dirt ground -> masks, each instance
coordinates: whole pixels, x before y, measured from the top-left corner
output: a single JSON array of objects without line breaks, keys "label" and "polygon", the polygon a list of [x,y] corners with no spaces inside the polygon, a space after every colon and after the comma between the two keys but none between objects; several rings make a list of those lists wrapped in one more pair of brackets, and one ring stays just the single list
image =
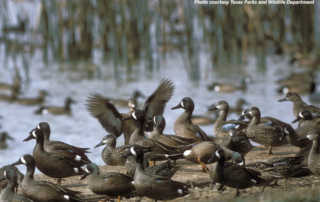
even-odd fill
[{"label": "dirt ground", "polygon": [[[174,201],[235,201],[239,202],[246,201],[262,202],[281,201],[320,201],[320,177],[314,176],[290,179],[287,182],[287,187],[284,187],[283,180],[278,181],[279,187],[267,187],[263,193],[261,193],[262,187],[253,187],[253,195],[248,195],[250,189],[242,190],[240,191],[241,195],[237,198],[233,198],[232,195],[236,189],[231,188],[227,188],[223,191],[217,191],[216,186],[211,184],[212,180],[210,178],[208,173],[203,173],[199,164],[195,164],[188,162],[185,160],[180,160],[176,163],[182,166],[173,177],[172,179],[178,181],[185,182],[189,179],[195,183],[195,187],[192,193],[184,197],[173,200]],[[276,148],[273,149],[273,155],[267,156],[268,147],[259,146],[252,149],[245,158],[247,163],[258,161],[267,161],[267,160],[275,157],[292,156],[299,150],[297,147],[287,146]],[[73,190],[84,192],[81,197],[88,199],[88,201],[99,201],[103,196],[93,194],[86,185],[86,180],[80,181],[80,176],[67,178],[61,184]],[[113,167],[104,165],[100,167],[100,173],[109,172],[119,172],[124,173],[126,172],[125,167],[115,166]],[[35,177],[36,180],[42,180],[49,181],[56,183],[56,179],[51,179],[41,174],[37,174]],[[141,198],[135,197],[136,198],[127,199],[123,198],[123,201],[153,201],[145,197]],[[115,198],[110,201],[118,201]]]}]

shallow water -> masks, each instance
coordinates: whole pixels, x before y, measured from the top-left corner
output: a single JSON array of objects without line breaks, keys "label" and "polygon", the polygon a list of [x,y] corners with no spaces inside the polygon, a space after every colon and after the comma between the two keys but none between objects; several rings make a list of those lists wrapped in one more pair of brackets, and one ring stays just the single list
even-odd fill
[{"label": "shallow water", "polygon": [[[241,68],[221,68],[215,71],[209,70],[206,76],[202,75],[202,80],[197,84],[190,82],[181,61],[173,55],[163,64],[162,70],[153,74],[152,78],[147,77],[143,70],[136,71],[137,81],[118,83],[112,78],[112,70],[104,70],[101,75],[102,79],[90,80],[83,78],[85,74],[83,70],[72,69],[65,65],[50,64],[47,67],[41,63],[39,58],[34,58],[30,66],[31,81],[27,87],[24,83],[22,96],[29,97],[36,97],[39,89],[44,89],[50,92],[51,96],[47,98],[45,105],[63,105],[65,97],[70,96],[78,102],[72,106],[72,116],[34,115],[37,106],[23,106],[15,104],[0,102],[0,114],[4,117],[0,122],[2,126],[1,131],[8,131],[10,135],[14,137],[16,141],[8,141],[8,149],[0,150],[1,157],[0,166],[16,162],[21,155],[28,153],[32,154],[36,141],[23,142],[31,129],[35,128],[38,123],[44,121],[50,124],[52,133],[51,139],[65,142],[80,147],[89,147],[91,152],[88,156],[91,160],[99,165],[105,164],[101,158],[102,147],[94,149],[93,147],[100,142],[103,136],[107,133],[95,118],[91,117],[85,106],[87,96],[93,92],[98,92],[108,97],[129,98],[134,89],[138,89],[144,94],[148,96],[156,89],[162,78],[172,78],[176,87],[175,92],[164,113],[167,124],[165,134],[173,134],[173,125],[176,118],[182,113],[182,109],[171,110],[172,107],[177,105],[183,97],[191,97],[195,103],[195,109],[194,114],[200,115],[205,114],[209,105],[221,100],[226,100],[230,106],[234,106],[236,100],[241,97],[248,101],[250,105],[259,107],[263,116],[272,116],[289,123],[293,120],[292,103],[288,102],[277,103],[277,100],[285,97],[276,93],[275,80],[289,73],[292,69],[286,65],[286,61],[275,57],[268,57],[267,64],[267,71],[258,73],[254,59],[249,59],[249,64]],[[243,77],[249,73],[254,81],[249,85],[246,93],[238,92],[230,94],[224,94],[208,91],[205,86],[214,80],[238,84]],[[10,76],[7,70],[1,69],[0,74],[0,82],[10,82]],[[201,56],[201,72],[207,72],[208,68],[207,56]],[[208,135],[213,135],[213,125],[201,127]],[[108,69],[112,69],[112,64],[100,64]],[[118,140],[118,145],[122,145],[124,141],[122,135]],[[238,118],[234,113],[227,118],[232,119]],[[118,108],[120,112],[126,112],[127,108]],[[19,169],[25,172],[25,166],[19,166]],[[144,100],[139,100],[142,106]],[[303,99],[307,101],[305,95]]]}]

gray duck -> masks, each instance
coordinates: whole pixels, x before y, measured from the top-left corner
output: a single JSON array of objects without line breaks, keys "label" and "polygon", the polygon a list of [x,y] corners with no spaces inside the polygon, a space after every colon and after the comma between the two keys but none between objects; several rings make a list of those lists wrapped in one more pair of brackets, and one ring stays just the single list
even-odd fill
[{"label": "gray duck", "polygon": [[305,109],[299,112],[298,117],[291,123],[299,122],[299,123],[298,127],[302,127],[307,126],[311,127],[317,130],[320,130],[320,117],[314,117],[309,110]]},{"label": "gray duck", "polygon": [[6,140],[10,140],[14,141],[14,138],[10,136],[7,132],[1,132],[0,135],[0,149],[6,149],[8,146],[6,142]]},{"label": "gray duck", "polygon": [[182,197],[190,193],[186,187],[186,184],[181,182],[170,180],[172,179],[161,176],[152,174],[145,171],[143,165],[143,151],[141,147],[137,147],[133,146],[124,157],[127,156],[134,156],[136,159],[136,168],[134,176],[134,185],[138,193],[142,194],[142,195],[155,200],[171,200],[177,198]]},{"label": "gray duck", "polygon": [[17,103],[23,105],[39,105],[44,103],[45,101],[45,97],[49,95],[47,91],[41,90],[38,93],[38,97],[36,98],[18,98],[14,100],[14,103]]},{"label": "gray duck", "polygon": [[197,142],[193,139],[191,139],[182,137],[175,135],[169,135],[163,134],[163,131],[166,125],[166,123],[165,118],[161,115],[156,115],[158,116],[154,116],[153,121],[154,126],[154,130],[149,134],[148,138],[156,140],[166,145],[174,147],[178,147],[181,145],[186,145],[191,144]]},{"label": "gray duck", "polygon": [[76,103],[71,97],[67,97],[65,100],[65,105],[63,107],[51,106],[42,106],[37,110],[33,113],[38,114],[46,114],[61,115],[65,114],[70,115],[71,115],[71,106],[69,105]]},{"label": "gray duck", "polygon": [[192,99],[188,97],[184,97],[178,105],[172,108],[172,110],[176,109],[181,108],[185,110],[176,120],[174,124],[174,131],[177,136],[180,136],[186,138],[193,139],[198,142],[201,141],[212,141],[202,129],[198,126],[192,123],[191,118],[192,114],[194,110],[194,103]]},{"label": "gray duck", "polygon": [[[134,121],[122,121],[122,119],[127,117],[131,115],[131,113],[137,109],[137,105],[133,100],[129,100],[128,107],[129,105],[130,111],[125,114],[120,114],[118,111],[110,101],[99,94],[96,93],[91,95],[87,101],[87,108],[92,116],[98,119],[100,123],[104,128],[107,132],[112,133],[118,138],[122,133],[124,134],[125,144],[129,144],[130,137],[134,130]],[[168,79],[162,80],[160,84],[153,94],[148,97],[144,105],[143,109],[146,113],[145,120],[145,131],[152,131],[152,126],[148,125],[147,121],[151,119],[156,115],[160,115],[163,114],[166,104],[171,98],[173,94],[174,90],[174,86],[172,81]]]},{"label": "gray duck", "polygon": [[113,172],[105,173],[104,174],[100,173],[99,167],[94,163],[89,163],[91,164],[86,165],[85,169],[87,173],[82,176],[81,180],[87,178],[88,188],[94,193],[100,195],[108,195],[108,197],[102,201],[106,201],[112,197],[118,197],[118,202],[120,202],[122,197],[128,195],[133,195],[133,193],[132,192],[136,190],[134,184],[132,184],[133,178],[130,176],[125,174]]},{"label": "gray duck", "polygon": [[[17,184],[21,184],[24,177],[24,176],[15,166],[7,165],[0,168],[0,178],[4,177],[4,173],[7,168],[9,168],[13,170],[14,170],[14,171],[18,176],[17,180]],[[8,180],[4,179],[5,180],[0,181],[0,190],[4,189],[7,185],[8,184]],[[16,191],[18,188],[18,186],[16,186]]]},{"label": "gray duck", "polygon": [[48,176],[54,178],[58,178],[57,186],[61,184],[61,178],[64,178],[77,175],[82,175],[86,172],[81,169],[81,168],[79,164],[76,160],[70,159],[61,155],[53,153],[50,153],[44,150],[44,136],[42,130],[41,130],[37,128],[33,129],[30,133],[36,140],[36,145],[33,152],[33,158],[35,159],[36,165],[39,171]]},{"label": "gray duck", "polygon": [[261,114],[259,108],[255,107],[252,107],[245,110],[245,116],[251,116],[252,120],[249,125],[246,129],[246,134],[249,139],[260,144],[264,145],[269,146],[269,148],[268,155],[272,154],[272,147],[278,147],[283,145],[288,144],[287,140],[282,139],[283,133],[283,128],[278,125],[269,125],[259,124],[260,122]]},{"label": "gray duck", "polygon": [[212,159],[218,159],[215,172],[216,172],[216,175],[211,175],[213,181],[229,187],[236,188],[236,191],[234,195],[236,197],[240,195],[239,190],[240,189],[244,189],[249,188],[253,186],[260,186],[262,185],[266,182],[257,175],[259,174],[248,170],[242,166],[235,163],[229,164],[225,164],[226,159],[225,158],[225,153],[223,149],[219,148],[220,149],[214,150],[214,154],[208,161],[208,163],[213,163]]},{"label": "gray duck", "polygon": [[0,197],[0,201],[5,202],[32,202],[32,200],[27,198],[27,197],[16,195],[14,192],[14,190],[17,186],[18,188],[17,178],[18,178],[16,173],[13,169],[9,168],[7,168],[4,173],[4,175],[1,179],[0,177],[0,182],[6,179],[8,182],[8,183],[4,190],[1,192]]},{"label": "gray duck", "polygon": [[[39,122],[41,123],[37,124],[36,129],[41,130],[44,137],[44,150],[49,153],[54,153],[75,161],[79,166],[81,166],[85,164],[91,163],[91,162],[87,156],[86,153],[90,153],[86,150],[89,150],[89,148],[84,148],[76,147],[60,141],[51,141],[50,138],[51,132],[50,125],[46,122]],[[24,140],[24,141],[28,141],[31,139],[35,139],[31,132],[29,136],[29,137],[25,139]]]},{"label": "gray duck", "polygon": [[28,168],[25,176],[22,182],[22,193],[31,200],[45,202],[53,201],[66,202],[80,202],[85,201],[75,196],[81,192],[70,190],[66,188],[52,184],[52,183],[44,181],[38,181],[34,180],[34,175],[35,167],[36,163],[34,158],[31,155],[27,154],[20,157],[18,161],[10,165],[24,165]]}]

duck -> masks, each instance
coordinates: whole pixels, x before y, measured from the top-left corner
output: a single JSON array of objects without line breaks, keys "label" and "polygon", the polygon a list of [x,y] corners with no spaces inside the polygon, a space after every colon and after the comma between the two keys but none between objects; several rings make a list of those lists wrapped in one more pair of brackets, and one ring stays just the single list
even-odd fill
[{"label": "duck", "polygon": [[7,132],[3,131],[5,132],[1,132],[0,135],[0,149],[6,149],[8,146],[6,142],[7,139],[10,140],[14,141],[14,138],[10,136]]},{"label": "duck", "polygon": [[[115,105],[125,107],[128,105],[128,100],[119,99],[107,98],[109,100]],[[136,90],[132,93],[132,95],[130,99],[131,100],[135,103],[139,103],[137,102],[138,98],[145,98],[145,96],[140,92],[142,91]]]},{"label": "duck", "polygon": [[63,107],[49,106],[42,106],[33,113],[36,114],[46,114],[61,115],[65,114],[70,115],[71,115],[71,106],[69,105],[76,103],[71,97],[67,97],[65,100],[65,105]]},{"label": "duck", "polygon": [[4,173],[4,175],[1,179],[0,177],[0,182],[6,179],[8,182],[7,186],[4,189],[1,193],[0,196],[0,201],[4,202],[8,201],[13,202],[21,202],[19,201],[26,202],[33,202],[32,200],[26,197],[17,195],[14,193],[14,189],[18,186],[17,179],[18,178],[16,172],[12,169],[11,168],[7,168]]},{"label": "duck", "polygon": [[14,100],[14,103],[17,103],[23,105],[39,105],[44,103],[45,101],[45,97],[49,95],[49,93],[48,92],[44,90],[40,90],[38,93],[38,97],[36,98],[18,98]]},{"label": "duck", "polygon": [[8,102],[12,102],[17,98],[18,94],[17,92],[13,91],[11,91],[11,94],[0,94],[0,100],[3,101]]},{"label": "duck", "polygon": [[195,140],[182,137],[175,135],[169,135],[163,134],[163,131],[166,125],[166,123],[165,118],[161,115],[156,115],[158,116],[154,116],[153,121],[154,126],[154,130],[149,134],[148,138],[151,139],[156,140],[166,145],[174,147],[178,147],[182,145],[187,145],[195,143]]},{"label": "duck", "polygon": [[313,143],[310,151],[308,157],[308,167],[313,174],[317,176],[320,176],[320,161],[319,146],[319,142],[320,138],[319,133],[318,131],[311,131],[306,135],[308,136],[299,139],[299,141],[303,141],[308,139],[312,141]]},{"label": "duck", "polygon": [[196,125],[210,125],[215,123],[217,119],[216,118],[212,118],[208,116],[204,115],[192,115],[191,120],[192,123]]},{"label": "duck", "polygon": [[208,137],[206,133],[198,126],[191,121],[191,117],[194,110],[194,104],[193,100],[189,97],[186,97],[182,99],[178,105],[170,109],[172,109],[172,110],[181,108],[185,110],[184,111],[176,120],[174,124],[174,131],[176,135],[182,137],[186,138],[193,139],[197,142],[202,141],[212,141],[212,139]]},{"label": "duck", "polygon": [[313,116],[309,110],[305,109],[299,112],[298,117],[294,120],[291,122],[294,123],[299,122],[298,127],[303,127],[308,126],[313,128],[317,130],[320,130],[320,117],[316,116]]},{"label": "duck", "polygon": [[291,85],[287,85],[281,86],[277,89],[277,92],[281,94],[287,94],[288,92],[292,92],[302,94],[312,94],[314,93],[316,88],[316,85],[313,79],[311,82],[305,83],[300,83]]},{"label": "duck", "polygon": [[26,154],[21,156],[17,162],[11,164],[12,166],[17,165],[24,165],[28,168],[22,182],[22,193],[28,198],[35,201],[49,201],[70,202],[70,201],[77,202],[81,202],[85,201],[81,199],[75,195],[82,193],[80,192],[71,190],[45,181],[36,181],[34,178],[34,174],[36,162],[34,158],[30,154]]},{"label": "duck", "polygon": [[310,82],[310,80],[314,79],[314,75],[313,71],[304,71],[306,72],[298,73],[292,73],[288,76],[277,80],[276,83],[282,86],[286,86],[295,85],[298,83],[304,84]]},{"label": "duck", "polygon": [[304,147],[309,147],[312,145],[312,141],[308,140],[309,141],[298,141],[298,139],[306,136],[308,132],[314,130],[314,128],[308,126],[300,127],[296,129],[293,129],[291,125],[286,125],[288,126],[284,127],[284,131],[282,139],[287,138],[288,142],[292,145],[300,148],[301,149],[306,148]]},{"label": "duck", "polygon": [[230,107],[229,105],[229,113],[228,111],[229,115],[231,113],[236,113],[237,115],[241,115],[241,114],[243,110],[243,105],[249,105],[249,101],[248,103],[244,98],[240,98],[238,99],[237,99],[235,107]]},{"label": "duck", "polygon": [[219,149],[214,150],[213,155],[208,161],[208,163],[212,163],[212,159],[217,159],[217,163],[215,173],[216,171],[216,175],[212,176],[214,177],[213,181],[229,187],[236,188],[236,193],[235,191],[234,197],[238,197],[240,194],[239,189],[244,189],[249,188],[253,186],[260,186],[264,184],[265,182],[262,178],[258,177],[258,174],[249,171],[244,167],[236,163],[232,163],[232,165],[225,164],[226,159],[225,158],[225,153],[223,149],[221,148],[217,148]]},{"label": "duck", "polygon": [[[233,120],[227,121],[227,117],[229,110],[229,106],[227,102],[225,101],[220,101],[216,103],[212,105],[213,106],[209,108],[208,111],[219,110],[219,116],[215,124],[214,125],[214,132],[215,136],[221,140],[229,136],[229,133],[223,130],[222,127],[223,126],[227,124],[231,124],[232,126],[237,128],[241,126],[242,127],[247,127],[247,122],[238,120]],[[239,135],[246,135],[242,132],[241,131]]]},{"label": "duck", "polygon": [[267,155],[271,155],[272,153],[272,147],[278,147],[289,143],[286,139],[282,139],[283,133],[283,128],[278,125],[269,125],[259,124],[261,116],[260,109],[256,107],[252,107],[247,109],[246,108],[244,116],[251,116],[252,120],[246,129],[246,134],[249,139],[257,143],[264,145],[269,146],[269,150]]},{"label": "duck", "polygon": [[126,161],[127,159],[120,157],[124,154],[127,153],[127,149],[128,150],[132,147],[129,145],[124,145],[117,147],[116,146],[116,138],[114,135],[110,134],[105,136],[104,136],[101,142],[94,147],[95,148],[99,147],[100,146],[105,145],[107,146],[103,149],[101,154],[102,158],[106,165],[113,166],[125,166]]},{"label": "duck", "polygon": [[[125,114],[120,114],[113,104],[110,101],[99,94],[95,93],[88,97],[87,104],[87,108],[89,112],[94,118],[98,119],[100,123],[107,132],[112,133],[118,138],[122,133],[124,134],[125,144],[128,145],[129,143],[130,137],[134,130],[134,121],[122,121],[122,119],[131,115],[137,108],[137,104],[133,100],[129,100],[128,104],[129,108],[129,112]],[[153,128],[147,124],[147,121],[153,118],[153,116],[163,114],[166,104],[171,98],[173,94],[175,88],[172,81],[170,79],[166,79],[161,81],[161,82],[157,89],[147,99],[144,105],[143,109],[146,114],[145,127],[145,131],[151,132]]]},{"label": "duck", "polygon": [[100,195],[107,195],[109,196],[102,201],[106,201],[112,197],[116,197],[118,198],[118,202],[120,202],[122,197],[128,195],[133,195],[133,193],[136,189],[135,190],[135,185],[132,183],[133,179],[131,176],[125,174],[113,172],[104,173],[100,173],[99,167],[94,163],[91,163],[86,165],[85,170],[87,173],[82,176],[80,180],[87,178],[88,188],[94,193]]},{"label": "duck", "polygon": [[[0,178],[4,177],[4,172],[7,171],[5,170],[9,168],[13,170],[14,170],[14,171],[17,175],[18,176],[17,181],[16,181],[18,185],[15,188],[16,188],[16,193],[18,189],[18,186],[19,184],[20,186],[24,177],[24,176],[15,166],[7,165],[6,165],[0,168]],[[3,190],[7,185],[9,181],[5,179],[4,178],[1,182],[0,180],[0,190]]]},{"label": "duck", "polygon": [[245,92],[247,88],[247,86],[251,81],[251,77],[249,76],[245,76],[241,81],[239,86],[237,86],[230,84],[225,84],[214,82],[206,87],[209,91],[213,91],[212,90],[216,92],[227,93],[232,93],[238,90]]},{"label": "duck", "polygon": [[225,138],[221,144],[222,145],[231,150],[239,153],[243,156],[244,156],[254,147],[246,136],[236,134],[238,133],[236,129],[235,128],[231,128],[229,131],[229,137]]},{"label": "duck", "polygon": [[80,165],[77,160],[74,160],[55,153],[51,153],[44,150],[44,135],[41,129],[35,128],[37,129],[33,129],[30,133],[36,140],[36,145],[33,152],[33,158],[35,159],[36,165],[39,171],[48,176],[52,178],[58,178],[57,185],[61,185],[61,178],[65,178],[67,177],[79,175],[82,175],[86,172],[81,169]]},{"label": "duck", "polygon": [[285,97],[285,98],[278,100],[278,102],[289,101],[293,102],[294,103],[293,108],[293,114],[295,118],[297,118],[299,114],[299,112],[303,110],[304,109],[306,109],[314,113],[320,114],[320,109],[318,107],[311,105],[306,104],[308,103],[303,102],[299,94],[292,92],[288,92]]},{"label": "duck", "polygon": [[123,157],[130,156],[134,156],[136,159],[136,167],[134,176],[133,181],[137,192],[146,197],[150,198],[154,200],[172,200],[176,198],[182,197],[190,193],[190,192],[187,188],[185,183],[180,182],[172,180],[168,178],[162,176],[156,175],[146,172],[143,166],[143,151],[141,147],[137,146],[133,146]]},{"label": "duck", "polygon": [[[92,163],[86,154],[87,153],[89,153],[89,148],[82,148],[71,145],[68,144],[60,141],[51,141],[50,139],[51,131],[49,123],[45,122],[42,122],[38,123],[35,129],[32,130],[41,130],[44,137],[44,150],[49,153],[54,153],[70,159],[80,166],[82,166],[85,164]],[[35,138],[31,132],[29,135],[29,137],[23,140],[24,142]]]}]

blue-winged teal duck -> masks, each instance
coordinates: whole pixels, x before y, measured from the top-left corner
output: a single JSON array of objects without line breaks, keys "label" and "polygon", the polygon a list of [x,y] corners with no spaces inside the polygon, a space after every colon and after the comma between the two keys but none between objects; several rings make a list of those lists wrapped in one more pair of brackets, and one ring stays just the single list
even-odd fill
[{"label": "blue-winged teal duck", "polygon": [[289,85],[280,86],[277,90],[277,92],[282,94],[286,94],[290,92],[292,92],[302,94],[311,94],[315,92],[316,86],[315,82],[313,80],[311,81],[312,82]]},{"label": "blue-winged teal duck", "polygon": [[82,193],[80,192],[71,190],[53,184],[49,182],[43,181],[38,181],[34,180],[34,174],[36,161],[31,155],[27,154],[20,157],[18,161],[11,165],[24,165],[28,168],[25,176],[22,182],[22,193],[27,197],[32,200],[37,201],[44,201],[42,202],[49,201],[69,202],[71,201],[78,202],[85,201],[75,196],[76,195]]},{"label": "blue-winged teal duck", "polygon": [[50,177],[54,178],[58,178],[57,186],[61,184],[61,178],[64,178],[77,175],[82,175],[86,172],[81,169],[81,168],[77,160],[70,159],[61,155],[54,153],[50,153],[44,150],[44,135],[41,129],[35,128],[37,129],[33,129],[30,133],[36,140],[36,145],[33,152],[33,156],[35,160],[37,169],[40,171],[44,174]]},{"label": "blue-winged teal duck", "polygon": [[310,82],[313,78],[314,80],[314,75],[313,71],[305,71],[307,72],[297,73],[292,73],[288,76],[277,80],[276,83],[283,86],[288,86],[300,84],[304,84]]},{"label": "blue-winged teal duck", "polygon": [[88,177],[87,181],[89,189],[94,193],[100,195],[108,195],[108,197],[102,201],[105,201],[112,197],[118,197],[118,202],[120,202],[122,197],[128,195],[133,195],[133,193],[132,192],[136,190],[134,184],[132,183],[133,179],[131,176],[125,174],[113,172],[105,173],[104,174],[100,173],[99,167],[94,163],[89,163],[91,164],[86,165],[85,169],[87,173],[81,178],[81,180],[86,179],[84,178]]},{"label": "blue-winged teal duck", "polygon": [[239,86],[237,86],[230,84],[226,84],[214,82],[206,87],[208,88],[207,89],[211,91],[219,92],[224,93],[231,93],[237,91],[237,90],[246,91],[247,87],[247,86],[251,81],[251,77],[249,76],[245,76],[241,81]]},{"label": "blue-winged teal duck", "polygon": [[49,95],[47,92],[48,91],[40,90],[38,93],[38,97],[36,98],[18,98],[14,100],[14,102],[19,104],[26,105],[39,105],[44,103],[45,101],[45,97]]},{"label": "blue-winged teal duck", "polygon": [[[233,120],[227,121],[227,117],[229,110],[229,106],[227,102],[225,101],[220,101],[216,103],[212,105],[213,106],[208,109],[210,111],[215,110],[219,110],[219,117],[214,125],[214,133],[217,138],[222,139],[223,139],[229,136],[229,135],[228,131],[224,131],[222,128],[222,126],[223,126],[230,123],[231,124],[236,128],[238,129],[240,127],[246,127],[247,123],[248,122],[237,120]],[[242,131],[240,135],[245,135]]]},{"label": "blue-winged teal duck", "polygon": [[[122,99],[118,99],[106,98],[114,104],[118,106],[126,107],[128,104],[128,99],[124,100]],[[132,95],[130,99],[131,100],[135,103],[139,104],[138,103],[137,101],[138,99],[139,98],[145,98],[145,97],[139,90],[135,90]]]},{"label": "blue-winged teal duck", "polygon": [[239,190],[240,189],[244,189],[249,188],[253,186],[259,186],[264,185],[265,181],[259,177],[258,178],[258,174],[249,171],[245,168],[235,163],[231,165],[225,166],[225,153],[223,149],[219,148],[220,149],[214,150],[213,158],[209,159],[208,163],[212,163],[211,159],[218,159],[216,167],[216,175],[213,176],[216,177],[212,180],[223,185],[237,189],[234,195],[236,197],[240,195]]},{"label": "blue-winged teal duck", "polygon": [[175,165],[172,163],[170,159],[169,160],[163,163],[146,168],[145,169],[146,172],[156,175],[165,177],[170,178],[176,173],[181,166]]},{"label": "blue-winged teal duck", "polygon": [[113,166],[124,166],[127,159],[120,157],[124,154],[132,147],[128,145],[124,145],[117,147],[116,146],[116,137],[113,135],[109,134],[109,135],[104,136],[101,142],[94,147],[96,148],[100,146],[105,145],[107,146],[103,149],[101,154],[102,158],[106,165]]},{"label": "blue-winged teal duck", "polygon": [[202,129],[198,126],[192,123],[191,118],[194,108],[194,103],[192,99],[188,97],[184,97],[178,105],[172,108],[172,110],[175,109],[181,108],[185,110],[176,120],[174,124],[174,131],[177,136],[180,136],[186,138],[193,139],[196,141],[212,141]]},{"label": "blue-winged teal duck", "polygon": [[[46,152],[53,153],[57,154],[72,160],[76,162],[79,166],[81,166],[85,164],[91,163],[91,162],[87,156],[86,153],[90,153],[86,150],[89,150],[89,148],[84,148],[76,147],[60,141],[50,141],[50,136],[51,132],[50,125],[46,122],[40,122],[36,127],[36,129],[41,130],[44,137],[44,149]],[[28,141],[31,139],[37,139],[33,136],[32,132],[28,138],[27,138],[23,141]]]},{"label": "blue-winged teal duck", "polygon": [[299,122],[298,128],[299,127],[303,127],[308,126],[313,128],[317,130],[320,130],[320,117],[317,117],[313,116],[309,110],[303,109],[305,110],[300,111],[297,118],[293,121],[292,122],[292,123]]},{"label": "blue-winged teal duck", "polygon": [[283,132],[284,137],[282,137],[282,139],[286,138],[288,142],[292,145],[300,148],[301,149],[306,147],[310,147],[312,145],[312,141],[308,140],[309,141],[298,141],[298,139],[306,136],[309,131],[314,130],[314,128],[308,126],[300,127],[295,130],[290,125],[286,125],[288,126],[284,127],[284,134]]},{"label": "blue-winged teal duck", "polygon": [[186,138],[175,135],[167,135],[163,134],[163,131],[166,125],[166,122],[163,116],[161,115],[157,115],[159,116],[154,116],[153,120],[154,126],[155,126],[153,131],[149,134],[148,138],[156,140],[166,145],[174,147],[178,147],[181,145],[186,145],[190,144],[195,143],[195,140],[193,139]]},{"label": "blue-winged teal duck", "polygon": [[[129,113],[124,114],[120,114],[116,108],[109,101],[99,94],[92,94],[87,101],[87,107],[90,113],[93,117],[97,118],[106,131],[113,133],[117,138],[124,132],[125,145],[129,144],[130,137],[134,130],[134,120],[130,121],[122,121],[123,118],[130,116],[132,112],[136,110],[136,104],[130,99],[128,105],[130,109]],[[145,131],[152,131],[152,123],[151,126],[147,124],[147,121],[151,119],[156,115],[160,115],[163,114],[166,104],[172,96],[174,91],[174,86],[172,81],[168,79],[162,80],[160,84],[153,94],[148,97],[144,105],[143,109],[146,113],[145,120]]]},{"label": "blue-winged teal duck", "polygon": [[0,149],[6,149],[8,146],[6,142],[7,139],[12,140],[13,142],[14,138],[10,136],[7,132],[1,132],[0,135]]},{"label": "blue-winged teal duck", "polygon": [[231,150],[239,153],[243,156],[244,156],[254,147],[246,136],[242,136],[237,134],[237,130],[235,128],[231,128],[229,131],[229,137],[225,138],[221,144],[222,145]]},{"label": "blue-winged teal duck", "polygon": [[288,144],[287,140],[282,138],[283,131],[284,129],[278,125],[269,125],[259,124],[260,122],[261,114],[259,108],[255,107],[251,107],[246,110],[244,116],[251,116],[252,120],[246,130],[246,134],[249,139],[260,144],[264,145],[269,146],[269,150],[268,155],[272,154],[272,147],[278,147],[283,145]]},{"label": "blue-winged teal duck", "polygon": [[[4,177],[4,173],[7,168],[9,168],[13,170],[14,170],[14,171],[18,176],[17,180],[17,184],[21,184],[24,177],[24,176],[15,166],[7,165],[0,168],[0,178]],[[4,179],[5,180],[0,181],[0,191],[5,188],[8,183],[8,180]],[[18,189],[18,186],[16,186],[16,189]]]},{"label": "blue-winged teal duck", "polygon": [[65,101],[65,105],[63,107],[49,106],[44,106],[38,107],[40,108],[33,113],[37,114],[46,114],[61,115],[65,114],[70,115],[71,115],[71,104],[77,103],[70,97],[67,97]]},{"label": "blue-winged teal duck", "polygon": [[155,200],[170,200],[187,195],[189,192],[184,183],[171,180],[170,178],[163,177],[146,172],[143,167],[143,151],[141,147],[137,147],[133,146],[128,152],[125,156],[134,156],[136,159],[136,168],[134,176],[134,185],[138,193],[142,194],[142,195]]},{"label": "blue-winged teal duck", "polygon": [[320,176],[320,162],[319,145],[320,139],[319,132],[317,131],[310,131],[307,135],[306,137],[298,139],[301,141],[308,139],[313,141],[313,144],[308,156],[308,167],[311,171],[313,173],[318,176]]},{"label": "blue-winged teal duck", "polygon": [[299,112],[305,109],[309,110],[310,112],[320,114],[320,109],[312,105],[308,105],[307,103],[303,102],[299,94],[292,92],[288,92],[290,93],[287,93],[285,98],[278,100],[278,102],[289,101],[293,102],[293,114],[295,118],[297,118],[299,114]]},{"label": "blue-winged teal duck", "polygon": [[26,202],[33,202],[32,200],[27,198],[27,197],[17,195],[14,193],[14,189],[18,186],[17,180],[17,176],[16,172],[12,169],[11,168],[7,168],[4,173],[4,176],[1,178],[0,176],[0,182],[5,179],[8,181],[8,185],[5,188],[1,193],[0,197],[0,201],[5,202],[21,202],[19,201]]}]

